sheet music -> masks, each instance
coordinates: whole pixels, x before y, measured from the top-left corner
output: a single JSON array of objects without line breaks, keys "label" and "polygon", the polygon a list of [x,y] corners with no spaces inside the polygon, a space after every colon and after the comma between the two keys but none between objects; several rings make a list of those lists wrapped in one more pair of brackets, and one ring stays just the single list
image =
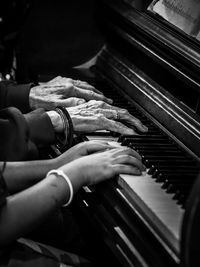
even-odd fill
[{"label": "sheet music", "polygon": [[200,0],[154,0],[147,9],[151,11],[158,14],[168,21],[182,30],[186,33],[198,39],[200,39]]}]

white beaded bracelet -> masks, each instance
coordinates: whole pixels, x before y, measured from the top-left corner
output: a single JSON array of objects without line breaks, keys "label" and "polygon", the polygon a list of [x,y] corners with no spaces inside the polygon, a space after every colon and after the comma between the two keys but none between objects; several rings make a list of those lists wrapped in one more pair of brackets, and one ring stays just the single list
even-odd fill
[{"label": "white beaded bracelet", "polygon": [[68,206],[72,201],[73,197],[73,187],[71,182],[67,175],[61,170],[54,169],[56,170],[52,170],[47,173],[46,177],[52,174],[55,174],[64,178],[67,183],[69,187],[70,194],[68,202],[62,206],[64,207]]}]

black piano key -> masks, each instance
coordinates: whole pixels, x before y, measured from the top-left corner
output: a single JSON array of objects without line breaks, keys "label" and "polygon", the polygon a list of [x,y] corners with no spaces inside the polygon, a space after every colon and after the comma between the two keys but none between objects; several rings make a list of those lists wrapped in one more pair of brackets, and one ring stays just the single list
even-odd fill
[{"label": "black piano key", "polygon": [[159,177],[155,179],[155,182],[158,183],[166,183],[164,182],[168,181],[172,184],[174,184],[176,180],[179,180],[180,183],[184,183],[185,180],[187,180],[189,184],[193,181],[195,180],[196,176],[197,175],[190,175],[192,176],[187,175],[183,176],[185,175],[174,176],[173,175],[169,176],[157,176]]},{"label": "black piano key", "polygon": [[137,144],[136,146],[132,145],[130,146],[134,149],[138,149],[140,151],[144,151],[148,152],[148,151],[150,152],[155,151],[167,153],[172,152],[170,153],[176,152],[183,153],[182,151],[177,149],[176,147],[170,146],[155,146],[152,144],[148,145],[150,144],[145,145],[141,144]]},{"label": "black piano key", "polygon": [[199,165],[181,148],[156,125],[139,110],[134,105],[128,101],[121,95],[108,86],[101,86],[106,96],[112,98],[114,101],[114,105],[127,109],[130,114],[138,118],[142,123],[148,127],[148,133],[139,133],[135,136],[127,136],[121,135],[118,140],[122,145],[131,147],[135,150],[142,156],[143,162],[149,169],[148,172],[155,181],[161,183],[164,190],[168,193],[172,193],[174,201],[177,201],[177,204],[184,208],[185,201],[187,197],[189,190],[200,170]]},{"label": "black piano key", "polygon": [[198,172],[193,171],[189,172],[188,170],[188,172],[179,170],[180,171],[174,172],[171,171],[162,173],[156,175],[152,175],[152,177],[159,181],[162,180],[168,179],[172,181],[177,178],[181,179],[180,180],[196,178],[196,177],[198,174]]},{"label": "black piano key", "polygon": [[165,162],[167,161],[162,159],[158,161],[154,160],[146,159],[142,158],[143,162],[144,165],[148,168],[154,167],[158,169],[160,168],[158,167],[167,166],[169,168],[174,167],[172,166],[177,166],[177,168],[185,166],[192,166],[195,164],[192,162],[187,160],[185,161],[176,160]]},{"label": "black piano key", "polygon": [[180,184],[176,186],[176,188],[175,193],[180,191],[181,194],[180,195],[182,194],[186,196],[189,192],[193,184],[194,183],[186,184],[181,184],[180,182]]},{"label": "black piano key", "polygon": [[148,155],[146,156],[140,153],[140,154],[144,160],[148,159],[149,163],[151,160],[151,162],[155,162],[157,163],[165,161],[167,163],[165,164],[174,165],[174,163],[178,162],[187,164],[189,164],[187,163],[192,164],[192,163],[189,159],[184,157],[185,156],[169,155],[159,155],[159,156],[152,154],[154,155]]},{"label": "black piano key", "polygon": [[130,145],[135,146],[143,144],[148,144],[146,145],[151,144],[160,143],[160,145],[172,144],[171,141],[161,137],[158,135],[157,139],[154,134],[154,138],[143,138],[143,135],[141,135],[136,138],[132,139],[128,138],[124,138],[123,137],[123,141],[121,141],[122,139],[118,140],[123,144],[121,145],[128,146],[132,147],[128,144],[132,144]]},{"label": "black piano key", "polygon": [[182,181],[186,179],[189,180],[193,179],[193,178],[195,179],[198,174],[197,172],[186,172],[182,171],[178,172],[179,171],[175,172],[170,171],[172,172],[159,173],[155,175],[152,175],[152,178],[154,178],[156,182],[164,182],[165,180],[169,180],[173,182],[173,181],[177,179],[182,180]]},{"label": "black piano key", "polygon": [[197,167],[191,166],[181,166],[177,167],[178,166],[172,166],[171,165],[170,170],[168,166],[160,166],[159,169],[154,166],[153,166],[148,170],[148,174],[152,175],[153,178],[155,178],[160,174],[164,174],[170,172],[175,173],[179,172],[190,173],[199,173],[199,169]]},{"label": "black piano key", "polygon": [[112,133],[109,131],[95,131],[97,132],[87,133],[87,136],[111,136]]},{"label": "black piano key", "polygon": [[149,152],[154,151],[162,152],[163,151],[169,151],[174,152],[179,151],[180,153],[180,150],[178,150],[174,147],[171,146],[167,144],[163,144],[162,146],[153,146],[155,145],[151,144],[150,145],[145,143],[144,145],[140,144],[133,145],[129,146],[134,150],[143,151]]},{"label": "black piano key", "polygon": [[146,140],[150,140],[154,139],[159,140],[169,140],[169,138],[163,135],[162,134],[158,136],[157,135],[153,136],[155,135],[151,135],[145,134],[147,135],[139,136],[137,135],[129,136],[129,139],[132,140],[133,143],[135,140],[142,140],[142,141]]},{"label": "black piano key", "polygon": [[174,150],[156,150],[142,149],[138,149],[137,147],[137,149],[140,153],[141,154],[145,156],[145,157],[149,157],[153,156],[160,157],[168,156],[175,157],[179,157],[179,156],[183,158],[187,157],[187,158],[190,156],[184,156],[180,151]]},{"label": "black piano key", "polygon": [[[151,135],[151,134],[155,135],[159,135],[161,133],[156,130],[152,129],[148,129],[148,134]],[[143,135],[143,134],[141,131],[139,134]]]},{"label": "black piano key", "polygon": [[116,137],[120,137],[120,134],[116,132],[112,132],[111,130],[110,134],[111,136]]},{"label": "black piano key", "polygon": [[156,178],[157,175],[161,173],[162,174],[164,174],[162,175],[171,173],[176,174],[181,173],[186,174],[198,174],[199,172],[199,170],[198,170],[192,166],[179,166],[181,167],[177,166],[178,167],[174,166],[173,166],[169,169],[170,168],[165,168],[161,166],[160,168],[153,171],[151,175]]}]

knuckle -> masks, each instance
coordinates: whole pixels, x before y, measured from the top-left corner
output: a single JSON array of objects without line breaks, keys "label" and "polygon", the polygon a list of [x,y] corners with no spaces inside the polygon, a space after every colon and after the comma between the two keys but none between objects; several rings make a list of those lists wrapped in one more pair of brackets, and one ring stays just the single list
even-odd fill
[{"label": "knuckle", "polygon": [[105,118],[103,114],[100,113],[96,114],[97,118],[97,119],[105,121]]},{"label": "knuckle", "polygon": [[67,83],[66,86],[68,88],[71,90],[75,89],[74,90],[76,89],[72,83]]},{"label": "knuckle", "polygon": [[70,88],[71,96],[76,97],[77,97],[78,93],[77,89],[72,85],[70,85]]},{"label": "knuckle", "polygon": [[93,100],[89,100],[88,102],[91,106],[97,103],[98,101],[91,99]]},{"label": "knuckle", "polygon": [[71,84],[67,84],[69,85],[65,87],[69,88],[72,93],[76,92],[76,88]]},{"label": "knuckle", "polygon": [[70,78],[66,78],[66,81],[70,83],[73,83],[73,79]]}]

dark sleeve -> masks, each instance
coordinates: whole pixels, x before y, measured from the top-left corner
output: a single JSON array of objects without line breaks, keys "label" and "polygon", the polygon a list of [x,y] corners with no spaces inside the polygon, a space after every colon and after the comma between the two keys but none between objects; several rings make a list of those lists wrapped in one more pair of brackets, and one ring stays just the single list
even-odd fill
[{"label": "dark sleeve", "polygon": [[8,81],[2,81],[4,82],[0,82],[0,109],[3,109],[9,107],[15,107],[22,111],[24,113],[28,112],[30,111],[29,100],[29,95],[32,84],[26,84],[18,85],[14,82]]},{"label": "dark sleeve", "polygon": [[38,109],[37,109],[24,115],[26,121],[29,127],[29,132],[31,140],[35,143],[39,145],[47,145],[51,143],[55,140],[55,133],[53,127],[53,126],[49,117],[45,111],[44,109],[40,108]]},{"label": "dark sleeve", "polygon": [[55,138],[53,127],[50,119],[43,109],[39,109],[32,112],[28,114],[24,115],[16,108],[10,107],[11,108],[4,109],[0,111],[0,161],[17,161],[24,160],[37,159],[39,155],[38,154],[38,146],[41,144],[49,144],[54,142]]}]

